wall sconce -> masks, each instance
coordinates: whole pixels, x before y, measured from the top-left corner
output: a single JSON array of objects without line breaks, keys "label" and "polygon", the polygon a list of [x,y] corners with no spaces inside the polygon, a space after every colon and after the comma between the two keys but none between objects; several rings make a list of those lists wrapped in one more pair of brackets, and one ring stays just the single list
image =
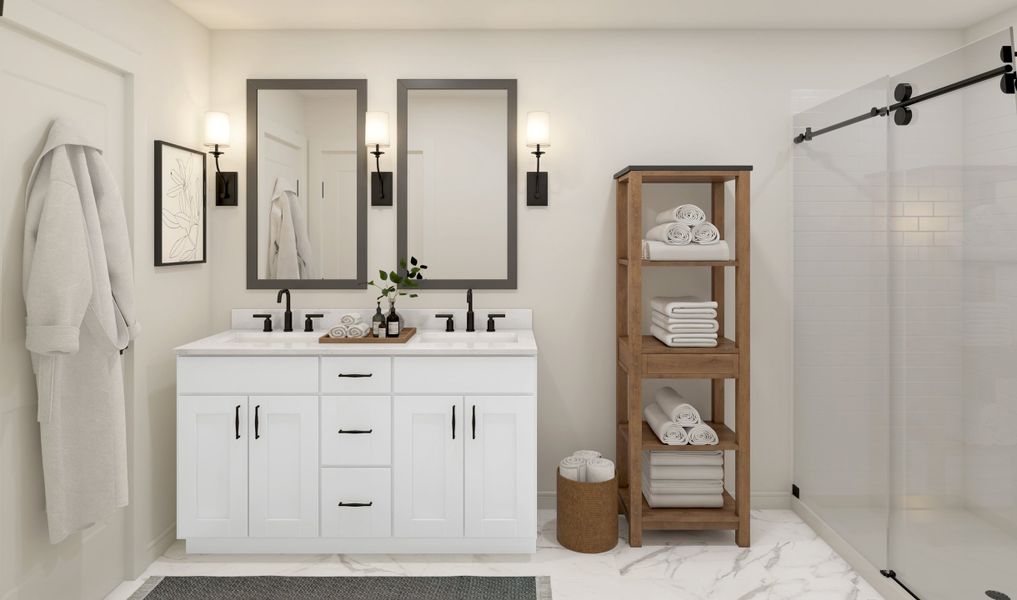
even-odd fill
[{"label": "wall sconce", "polygon": [[216,191],[215,206],[238,206],[237,184],[238,178],[237,172],[221,172],[219,165],[219,158],[223,153],[219,148],[228,148],[230,143],[230,118],[227,113],[210,111],[205,113],[204,145],[214,149],[208,153],[214,157],[217,177],[216,182]]},{"label": "wall sconce", "polygon": [[535,151],[531,152],[536,158],[536,172],[527,172],[527,206],[548,206],[548,173],[540,173],[540,158],[545,152],[540,149],[549,147],[549,113],[545,112],[527,112],[526,137],[528,147],[535,147]]},{"label": "wall sconce", "polygon": [[389,117],[387,112],[366,112],[365,140],[368,147],[373,146],[374,150],[370,152],[376,159],[376,172],[371,175],[371,206],[392,206],[394,193],[392,186],[392,172],[388,171],[384,172],[380,171],[380,156],[384,154],[379,148],[384,147],[388,148],[390,144],[389,127]]}]

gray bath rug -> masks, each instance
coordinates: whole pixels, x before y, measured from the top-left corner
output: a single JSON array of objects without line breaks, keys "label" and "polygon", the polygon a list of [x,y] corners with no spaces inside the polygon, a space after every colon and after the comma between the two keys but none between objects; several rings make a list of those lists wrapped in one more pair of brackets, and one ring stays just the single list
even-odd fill
[{"label": "gray bath rug", "polygon": [[283,577],[269,576],[247,577],[151,577],[128,600],[470,600],[551,600],[550,577],[359,577],[351,576],[329,577]]}]

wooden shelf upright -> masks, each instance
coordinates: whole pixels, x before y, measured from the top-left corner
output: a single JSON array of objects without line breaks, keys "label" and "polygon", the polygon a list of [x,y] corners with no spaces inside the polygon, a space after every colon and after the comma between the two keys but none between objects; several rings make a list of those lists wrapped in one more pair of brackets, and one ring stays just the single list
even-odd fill
[{"label": "wooden shelf upright", "polygon": [[[750,544],[749,491],[749,434],[750,430],[749,369],[750,180],[751,166],[629,166],[615,174],[617,207],[616,228],[617,440],[620,506],[628,521],[630,546],[641,547],[644,530],[680,530],[733,529],[737,545],[744,547]],[[643,185],[649,183],[710,183],[712,200],[709,219],[723,233],[725,229],[725,183],[734,182],[735,236],[733,261],[650,261],[642,259],[643,219]],[[642,334],[642,271],[644,267],[698,267],[711,269],[712,300],[717,301],[721,338],[716,348],[669,348],[654,338]],[[735,452],[735,498],[725,492],[723,508],[650,508],[642,495],[642,452],[647,451],[693,451],[730,450]],[[712,414],[709,420],[721,439],[713,446],[670,446],[662,445],[642,419],[642,383],[645,378],[711,379]],[[725,272],[729,267],[735,270],[734,340],[723,338],[725,319]],[[725,386],[729,381],[735,385],[734,431],[725,424]]]}]

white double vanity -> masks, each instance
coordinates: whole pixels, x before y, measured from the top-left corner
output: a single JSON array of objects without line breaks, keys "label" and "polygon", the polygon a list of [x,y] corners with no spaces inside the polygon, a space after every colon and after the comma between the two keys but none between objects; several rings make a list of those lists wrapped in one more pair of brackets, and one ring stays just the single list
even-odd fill
[{"label": "white double vanity", "polygon": [[[430,553],[534,553],[536,544],[537,354],[530,310],[509,310],[495,333],[485,332],[486,310],[477,311],[477,332],[464,333],[465,311],[401,310],[405,323],[419,330],[407,344],[320,344],[320,332],[264,332],[254,313],[273,313],[277,324],[283,323],[280,310],[234,310],[230,330],[177,348],[177,531],[191,553]],[[294,310],[294,329],[302,329],[303,313],[326,313],[321,323],[331,323],[348,311]],[[436,313],[454,313],[458,332],[448,334]]]}]

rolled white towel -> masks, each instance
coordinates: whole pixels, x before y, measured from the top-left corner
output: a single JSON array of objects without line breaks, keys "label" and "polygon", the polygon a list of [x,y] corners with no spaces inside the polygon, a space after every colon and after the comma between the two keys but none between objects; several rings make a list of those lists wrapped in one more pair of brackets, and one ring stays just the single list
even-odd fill
[{"label": "rolled white towel", "polygon": [[646,421],[657,436],[664,444],[671,445],[686,445],[688,442],[687,434],[683,428],[672,420],[664,413],[656,402],[647,405],[644,409],[644,416]]},{"label": "rolled white towel", "polygon": [[347,326],[348,337],[353,338],[362,338],[367,336],[371,330],[367,324],[358,322]]},{"label": "rolled white towel", "polygon": [[686,429],[690,444],[695,445],[713,445],[719,443],[719,438],[715,430],[705,423],[700,423]]},{"label": "rolled white towel", "polygon": [[328,334],[330,338],[340,339],[348,337],[349,332],[347,326],[343,325],[337,325],[329,329]]},{"label": "rolled white towel", "polygon": [[572,456],[577,457],[588,460],[602,457],[602,455],[599,451],[591,450],[578,450],[573,453]]},{"label": "rolled white towel", "polygon": [[704,211],[697,206],[692,204],[684,204],[677,207],[659,213],[656,218],[656,223],[679,222],[686,222],[694,226],[706,220],[706,215]]},{"label": "rolled white towel", "polygon": [[720,240],[720,234],[716,226],[708,222],[704,222],[693,228],[692,233],[693,243],[703,245],[710,245],[717,244]]},{"label": "rolled white towel", "polygon": [[685,402],[685,400],[677,391],[670,387],[663,387],[656,391],[654,397],[657,404],[668,418],[680,425],[684,427],[689,427],[703,423],[700,414],[696,408]]},{"label": "rolled white towel", "polygon": [[686,224],[673,222],[660,224],[655,226],[648,231],[645,236],[647,240],[662,242],[674,246],[685,246],[693,242],[692,229]]},{"label": "rolled white towel", "polygon": [[609,481],[615,478],[615,466],[612,460],[601,458],[592,458],[587,460],[586,481],[590,483],[596,483]]},{"label": "rolled white towel", "polygon": [[704,452],[690,451],[677,452],[669,451],[652,451],[648,453],[649,455],[649,464],[660,466],[723,466],[723,451],[708,451]]},{"label": "rolled white towel", "polygon": [[718,340],[712,337],[700,336],[689,334],[673,334],[658,326],[652,324],[650,333],[664,344],[670,347],[716,347],[718,344]]},{"label": "rolled white towel", "polygon": [[348,326],[363,322],[360,313],[346,313],[340,317],[340,324]]},{"label": "rolled white towel", "polygon": [[586,479],[587,460],[580,457],[570,456],[561,460],[559,464],[559,473],[565,478],[573,481],[582,482]]}]

